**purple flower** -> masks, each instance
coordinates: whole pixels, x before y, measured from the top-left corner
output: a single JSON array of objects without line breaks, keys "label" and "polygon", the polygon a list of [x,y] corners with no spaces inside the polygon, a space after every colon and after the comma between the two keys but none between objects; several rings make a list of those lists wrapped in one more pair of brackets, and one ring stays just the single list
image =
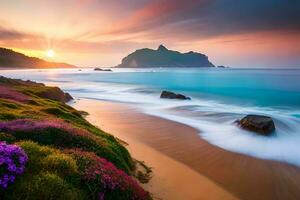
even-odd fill
[{"label": "purple flower", "polygon": [[29,97],[15,90],[11,87],[5,86],[0,86],[0,98],[9,99],[7,100],[12,100],[20,102],[27,102],[29,99]]},{"label": "purple flower", "polygon": [[102,144],[102,140],[98,138],[98,137],[86,130],[81,128],[75,127],[71,124],[68,123],[63,120],[59,119],[38,120],[26,119],[19,119],[15,120],[9,121],[4,121],[0,122],[0,131],[7,132],[7,133],[24,132],[24,133],[29,132],[35,132],[42,131],[49,128],[64,130],[66,132],[71,136],[67,138],[64,139],[67,140],[72,140],[72,138],[79,137],[83,137],[88,138],[96,142],[100,145],[104,145]]},{"label": "purple flower", "polygon": [[98,196],[98,200],[104,200],[105,198],[105,193],[100,192]]},{"label": "purple flower", "polygon": [[27,155],[23,150],[23,149],[16,145],[11,145],[7,144],[4,142],[0,142],[0,185],[3,189],[7,188],[7,187],[9,183],[13,183],[15,181],[16,175],[19,175],[23,173],[25,168],[25,165],[28,160],[28,156]]}]

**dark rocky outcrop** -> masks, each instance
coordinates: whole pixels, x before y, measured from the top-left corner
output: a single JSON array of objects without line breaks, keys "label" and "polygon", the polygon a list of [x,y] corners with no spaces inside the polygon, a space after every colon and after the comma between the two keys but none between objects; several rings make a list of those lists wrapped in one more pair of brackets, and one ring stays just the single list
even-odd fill
[{"label": "dark rocky outcrop", "polygon": [[94,67],[94,71],[111,71],[109,72],[113,71],[110,69],[104,69],[96,67],[95,69]]},{"label": "dark rocky outcrop", "polygon": [[73,99],[71,95],[68,93],[63,92],[60,88],[56,87],[48,87],[47,90],[44,90],[40,92],[37,92],[36,94],[41,97],[57,101],[62,102],[64,103],[69,101]]},{"label": "dark rocky outcrop", "polygon": [[261,135],[268,135],[272,134],[275,130],[275,125],[273,120],[271,117],[259,115],[248,115],[246,116],[240,120],[237,120],[236,123],[242,128],[250,131],[255,132]]},{"label": "dark rocky outcrop", "polygon": [[[60,88],[56,87],[52,87],[46,86],[42,83],[39,83],[28,80],[25,81],[20,79],[12,79],[1,76],[0,77],[0,88],[6,86],[4,87],[10,86],[11,88],[16,87],[24,88],[24,90],[20,91],[27,94],[31,94],[39,97],[46,98],[52,100],[58,101],[64,103],[69,101],[73,99],[71,95],[68,93],[63,92]],[[11,93],[9,94],[13,94],[15,93]],[[6,96],[8,95],[7,93]]]},{"label": "dark rocky outcrop", "polygon": [[187,100],[191,100],[191,98],[181,94],[177,94],[169,91],[162,91],[161,96],[160,94],[160,98],[171,99]]},{"label": "dark rocky outcrop", "polygon": [[216,67],[209,61],[207,56],[203,54],[190,51],[190,52],[186,53],[182,53],[175,51],[169,50],[161,44],[157,50],[150,49],[146,48],[138,50],[130,54],[126,57],[122,59],[122,63],[116,67],[133,68],[142,68],[163,67]]},{"label": "dark rocky outcrop", "polygon": [[38,58],[33,57],[29,57],[21,53],[16,52],[10,49],[2,48],[0,48],[0,69],[3,68],[69,68],[76,67],[76,66],[64,63],[49,62]]}]

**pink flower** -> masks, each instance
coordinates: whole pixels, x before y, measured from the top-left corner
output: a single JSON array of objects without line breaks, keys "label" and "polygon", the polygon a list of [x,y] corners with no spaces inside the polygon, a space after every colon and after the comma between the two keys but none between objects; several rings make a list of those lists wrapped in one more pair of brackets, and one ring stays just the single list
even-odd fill
[{"label": "pink flower", "polygon": [[28,96],[25,95],[15,90],[11,87],[5,86],[1,86],[0,84],[0,98],[9,99],[7,100],[12,100],[20,102],[27,102],[29,100]]},{"label": "pink flower", "polygon": [[83,180],[89,183],[89,182],[95,184],[95,183],[99,185],[99,199],[101,199],[100,196],[104,195],[104,193],[112,192],[116,190],[122,191],[131,195],[133,200],[142,200],[149,199],[149,194],[144,189],[140,187],[137,181],[123,171],[117,168],[110,162],[105,159],[98,156],[93,153],[83,151],[79,149],[74,149],[70,150],[67,150],[66,153],[70,153],[72,155],[77,159],[81,160],[82,159],[87,159],[89,164],[86,165],[83,175]]}]

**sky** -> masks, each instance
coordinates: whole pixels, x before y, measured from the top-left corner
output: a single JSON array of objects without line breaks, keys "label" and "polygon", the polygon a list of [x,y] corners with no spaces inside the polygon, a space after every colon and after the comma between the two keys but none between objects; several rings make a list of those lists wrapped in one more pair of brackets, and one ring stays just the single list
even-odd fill
[{"label": "sky", "polygon": [[[114,66],[120,63],[122,58],[137,49],[144,48],[151,48],[156,49],[160,44],[164,44],[167,48],[183,52],[194,51],[206,54],[214,65],[222,65],[234,67],[300,67],[300,0],[151,0],[53,0],[49,1],[39,0],[0,0],[0,47],[10,48],[30,56],[38,57],[52,61],[61,61],[84,67],[105,67]],[[51,53],[53,57],[49,57],[49,49]]]}]

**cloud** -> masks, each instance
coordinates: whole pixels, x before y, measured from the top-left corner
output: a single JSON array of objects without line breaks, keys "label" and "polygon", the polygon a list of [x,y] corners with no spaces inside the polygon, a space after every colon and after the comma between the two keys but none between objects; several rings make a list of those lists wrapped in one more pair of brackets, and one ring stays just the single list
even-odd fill
[{"label": "cloud", "polygon": [[137,9],[132,11],[128,16],[117,21],[110,26],[106,31],[102,32],[102,34],[123,34],[141,32],[166,25],[181,19],[181,17],[178,18],[179,15],[186,16],[185,12],[187,12],[194,6],[204,5],[207,0],[198,1],[200,0],[190,0],[186,2],[178,0],[162,0],[160,1],[156,0],[146,3],[145,5],[141,6]]},{"label": "cloud", "polygon": [[166,38],[170,37],[177,38],[186,38],[188,39],[213,37],[222,35],[239,34],[251,32],[268,31],[283,31],[300,32],[300,1],[284,0],[268,0],[264,1],[258,0],[245,1],[227,0],[189,0],[185,1],[173,0],[163,0],[152,2],[144,5],[133,11],[129,16],[114,23],[104,32],[99,32],[95,35],[105,34],[110,35],[133,34],[142,33],[146,36],[154,38]]},{"label": "cloud", "polygon": [[10,30],[0,26],[0,40],[9,40],[22,39],[28,36],[28,35],[14,30]]},{"label": "cloud", "polygon": [[[0,42],[2,46],[35,49],[57,48],[74,54],[75,59],[81,54],[90,53],[94,54],[121,53],[125,55],[137,48],[147,47],[155,48],[159,43],[163,43],[173,48],[185,51],[193,50],[206,52],[212,55],[219,51],[219,55],[225,55],[222,49],[230,47],[237,49],[247,56],[249,51],[256,51],[257,45],[264,44],[271,46],[266,50],[270,59],[275,54],[272,45],[279,47],[284,44],[285,50],[291,52],[292,56],[300,52],[295,46],[299,44],[300,36],[300,1],[292,0],[209,0],[115,0],[108,1],[104,0],[83,0],[45,1],[33,0],[29,1],[21,0],[3,0],[0,10]],[[252,47],[247,49],[243,48],[244,44]],[[1,19],[5,20],[8,23],[3,23]]]}]

